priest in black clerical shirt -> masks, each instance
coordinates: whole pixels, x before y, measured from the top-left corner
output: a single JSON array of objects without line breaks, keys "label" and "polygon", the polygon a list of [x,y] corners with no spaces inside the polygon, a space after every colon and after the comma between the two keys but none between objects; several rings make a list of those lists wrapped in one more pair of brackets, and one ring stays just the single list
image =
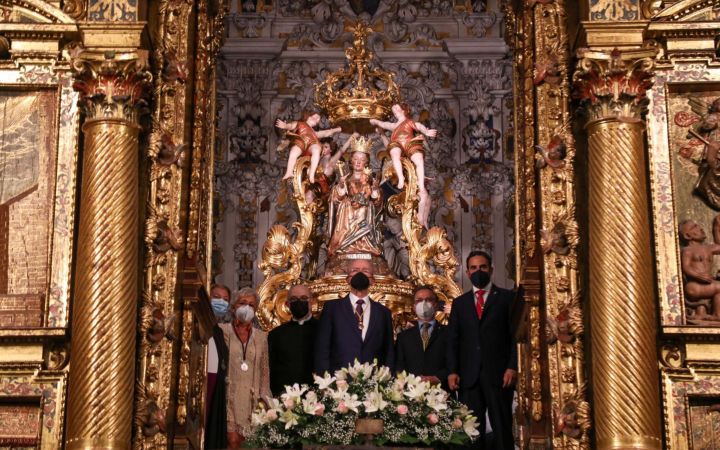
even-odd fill
[{"label": "priest in black clerical shirt", "polygon": [[289,289],[286,304],[292,314],[292,320],[274,329],[269,333],[268,342],[269,346],[270,384],[272,393],[276,397],[283,393],[286,385],[301,384],[313,384],[314,346],[318,322],[312,315],[311,304],[313,297],[309,289],[303,285],[295,285]]}]

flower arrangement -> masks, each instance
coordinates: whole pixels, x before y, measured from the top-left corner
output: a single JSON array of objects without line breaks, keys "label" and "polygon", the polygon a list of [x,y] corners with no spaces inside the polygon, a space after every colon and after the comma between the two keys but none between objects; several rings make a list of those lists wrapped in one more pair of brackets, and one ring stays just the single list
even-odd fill
[{"label": "flower arrangement", "polygon": [[356,419],[381,419],[383,423],[383,432],[373,437],[372,443],[377,446],[392,445],[419,445],[434,446],[451,444],[462,445],[474,440],[477,435],[477,420],[463,404],[449,397],[447,392],[416,376],[402,372],[394,378],[387,367],[367,363],[361,364],[356,361],[354,365],[339,370],[332,376],[327,373],[322,377],[315,376],[315,386],[299,385],[288,386],[280,398],[269,399],[265,405],[261,403],[252,415],[253,432],[247,443],[252,447],[296,447],[313,444],[332,445],[347,445],[363,443],[363,437],[356,432]]}]

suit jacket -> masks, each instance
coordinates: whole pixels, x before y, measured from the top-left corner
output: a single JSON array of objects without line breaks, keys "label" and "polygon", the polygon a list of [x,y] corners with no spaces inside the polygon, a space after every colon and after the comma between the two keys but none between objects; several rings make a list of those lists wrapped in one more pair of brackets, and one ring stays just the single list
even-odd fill
[{"label": "suit jacket", "polygon": [[446,328],[437,322],[433,328],[425,350],[422,345],[421,331],[416,322],[416,325],[404,331],[397,336],[396,347],[396,359],[395,368],[397,372],[405,371],[420,376],[435,376],[441,380],[443,388],[447,386],[447,380],[448,372],[446,363],[447,341]]},{"label": "suit jacket", "polygon": [[315,352],[315,372],[321,374],[334,371],[352,364],[356,359],[363,363],[368,362],[372,363],[375,358],[379,365],[383,365],[393,368],[394,360],[392,315],[389,310],[378,302],[370,301],[370,318],[365,339],[363,341],[361,332],[358,328],[357,323],[349,296],[345,298],[331,301],[324,304],[316,339]]},{"label": "suit jacket", "polygon": [[447,361],[449,373],[459,373],[461,387],[472,387],[478,380],[481,371],[501,385],[504,371],[509,368],[517,371],[517,349],[511,324],[512,312],[515,297],[511,291],[493,285],[484,306],[482,319],[478,319],[473,291],[466,292],[453,301],[448,327]]}]

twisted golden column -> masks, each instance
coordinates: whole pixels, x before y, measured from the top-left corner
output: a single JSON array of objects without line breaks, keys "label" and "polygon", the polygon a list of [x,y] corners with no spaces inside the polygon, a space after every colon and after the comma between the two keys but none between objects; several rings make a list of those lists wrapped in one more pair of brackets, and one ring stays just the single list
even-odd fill
[{"label": "twisted golden column", "polygon": [[661,418],[659,377],[656,354],[657,319],[648,197],[647,164],[644,147],[644,124],[640,119],[645,103],[645,89],[650,83],[652,62],[645,51],[639,54],[593,53],[585,54],[575,75],[576,90],[586,102],[591,118],[587,126],[588,138],[589,202],[588,206],[590,311],[591,333],[593,403],[596,443],[597,449],[661,449]]},{"label": "twisted golden column", "polygon": [[76,71],[75,86],[81,93],[80,104],[88,118],[83,127],[84,137],[82,183],[72,323],[71,364],[68,403],[66,449],[130,449],[131,440],[135,378],[135,341],[137,316],[139,249],[139,181],[138,140],[139,128],[136,123],[136,108],[145,88],[147,80],[135,58],[116,58],[114,54],[107,54],[99,59],[76,60],[73,67]]},{"label": "twisted golden column", "polygon": [[72,354],[73,360],[68,401],[67,449],[103,448],[129,449],[131,440],[135,360],[136,308],[138,284],[138,127],[125,121],[114,119],[88,121],[83,127],[85,138],[83,172],[73,322]]},{"label": "twisted golden column", "polygon": [[643,143],[643,123],[623,123],[614,118],[595,120],[588,125],[589,139],[588,158],[589,176],[589,270],[595,424],[598,449],[625,449],[629,448],[660,449],[660,398],[656,357],[656,309],[654,291],[652,248],[650,238],[647,181]]}]

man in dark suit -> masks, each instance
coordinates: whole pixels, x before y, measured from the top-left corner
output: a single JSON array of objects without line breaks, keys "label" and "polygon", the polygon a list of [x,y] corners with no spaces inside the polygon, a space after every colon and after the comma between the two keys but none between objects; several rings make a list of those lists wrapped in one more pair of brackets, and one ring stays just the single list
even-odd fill
[{"label": "man in dark suit", "polygon": [[513,388],[517,373],[517,351],[511,324],[512,309],[514,304],[514,296],[511,291],[494,286],[491,281],[492,261],[488,253],[473,250],[466,258],[467,274],[473,284],[473,289],[456,298],[453,302],[448,325],[448,385],[451,390],[459,390],[460,400],[473,410],[478,419],[481,436],[476,442],[475,448],[483,448],[483,439],[485,432],[485,413],[487,409],[493,433],[493,449],[504,450],[514,450],[512,430],[512,406]]},{"label": "man in dark suit", "polygon": [[315,373],[320,374],[334,371],[352,364],[356,359],[362,363],[377,361],[379,365],[393,367],[394,361],[392,316],[387,308],[369,297],[369,288],[374,280],[372,262],[368,259],[352,259],[347,268],[347,280],[350,285],[350,294],[342,299],[330,301],[324,304],[317,335],[315,350]]},{"label": "man in dark suit", "polygon": [[318,320],[312,316],[312,309],[313,295],[306,285],[296,285],[289,288],[286,304],[292,315],[291,320],[273,329],[268,335],[270,380],[270,387],[274,396],[279,397],[285,390],[285,386],[296,384],[312,384],[313,380],[314,348],[318,324]]},{"label": "man in dark suit", "polygon": [[405,371],[417,375],[434,384],[440,384],[447,389],[447,379],[448,373],[446,363],[446,353],[447,349],[446,336],[446,329],[434,319],[438,306],[438,298],[430,286],[419,286],[414,293],[414,309],[418,320],[416,325],[402,332],[397,336],[396,349],[396,361],[395,368],[397,372]]}]

